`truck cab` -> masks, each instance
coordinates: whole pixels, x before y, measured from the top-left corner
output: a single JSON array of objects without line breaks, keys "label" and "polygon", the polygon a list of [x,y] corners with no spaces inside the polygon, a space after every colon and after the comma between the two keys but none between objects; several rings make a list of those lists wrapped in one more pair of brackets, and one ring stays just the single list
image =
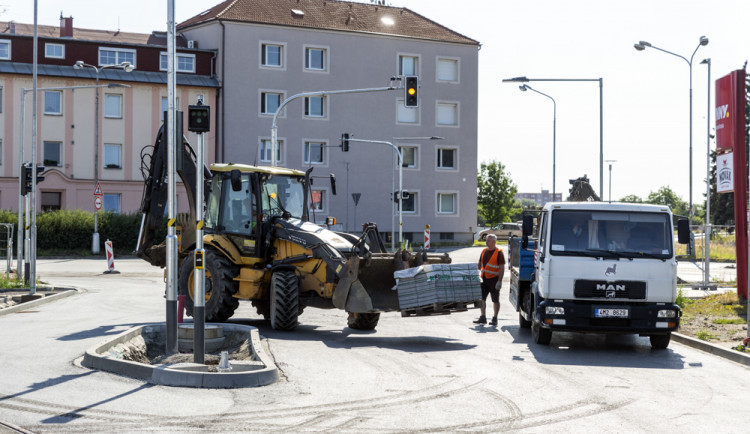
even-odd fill
[{"label": "truck cab", "polygon": [[[522,327],[530,327],[536,344],[549,344],[554,331],[633,334],[649,336],[653,348],[667,348],[672,331],[678,329],[681,310],[674,302],[676,298],[676,268],[672,216],[668,206],[594,202],[558,202],[547,204],[536,219],[524,219],[524,239],[518,244],[528,254],[533,251],[534,265],[528,281],[524,282],[525,269],[522,261],[513,261],[513,249],[511,253],[511,267],[518,266],[518,271],[511,270],[510,300],[519,312],[519,321]],[[538,220],[537,239],[528,240],[533,220]]]}]

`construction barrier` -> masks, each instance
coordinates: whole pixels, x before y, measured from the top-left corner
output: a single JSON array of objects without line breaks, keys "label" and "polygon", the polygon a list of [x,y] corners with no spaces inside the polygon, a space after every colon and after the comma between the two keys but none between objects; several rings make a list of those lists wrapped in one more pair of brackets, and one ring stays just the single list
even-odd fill
[{"label": "construction barrier", "polygon": [[426,226],[425,224],[424,237],[424,250],[426,250],[430,249],[430,226],[428,223]]},{"label": "construction barrier", "polygon": [[104,272],[107,274],[114,273],[118,273],[120,272],[115,270],[114,262],[114,258],[112,242],[110,240],[106,240],[105,247],[107,262],[108,270]]}]

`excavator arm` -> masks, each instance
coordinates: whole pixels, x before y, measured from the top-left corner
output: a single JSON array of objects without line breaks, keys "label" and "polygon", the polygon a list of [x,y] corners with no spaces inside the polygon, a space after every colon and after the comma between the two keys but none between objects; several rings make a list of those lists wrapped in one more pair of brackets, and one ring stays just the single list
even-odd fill
[{"label": "excavator arm", "polygon": [[[166,246],[164,242],[155,245],[155,234],[161,225],[166,212],[168,199],[167,134],[163,124],[158,132],[153,146],[144,147],[141,153],[141,170],[144,177],[144,189],[141,207],[142,220],[135,254],[155,266],[166,267]],[[186,191],[190,212],[188,221],[195,225],[195,190],[198,166],[196,160],[196,156],[187,139],[183,136],[177,160],[177,173],[182,181]],[[210,180],[211,176],[209,169],[204,166],[204,180]],[[183,228],[183,233],[189,233],[189,228]]]}]

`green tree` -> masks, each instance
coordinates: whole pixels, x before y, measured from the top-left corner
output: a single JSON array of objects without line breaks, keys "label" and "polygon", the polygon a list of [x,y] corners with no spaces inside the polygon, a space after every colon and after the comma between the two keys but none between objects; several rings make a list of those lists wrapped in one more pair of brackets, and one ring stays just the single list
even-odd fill
[{"label": "green tree", "polygon": [[656,204],[669,206],[673,214],[688,216],[688,204],[682,199],[668,186],[662,186],[655,192],[652,191],[648,196],[645,203]]},{"label": "green tree", "polygon": [[520,199],[516,199],[516,203],[514,207],[515,212],[511,216],[511,221],[518,221],[522,220],[523,211],[530,208],[535,209],[539,208],[537,202],[531,199],[525,198]]},{"label": "green tree", "polygon": [[518,212],[519,205],[515,198],[517,191],[517,187],[511,180],[509,173],[506,173],[504,165],[498,161],[492,160],[489,162],[482,162],[480,166],[480,171],[478,179],[478,210],[487,225],[496,225],[503,222],[511,221],[511,216]]},{"label": "green tree", "polygon": [[619,200],[620,202],[629,203],[643,203],[643,200],[638,196],[634,194],[631,194],[624,197]]}]

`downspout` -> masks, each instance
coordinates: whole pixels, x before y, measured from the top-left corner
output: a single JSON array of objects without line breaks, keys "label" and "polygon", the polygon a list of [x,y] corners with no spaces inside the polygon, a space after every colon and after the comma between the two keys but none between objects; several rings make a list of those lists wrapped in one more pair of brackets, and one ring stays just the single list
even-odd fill
[{"label": "downspout", "polygon": [[[225,98],[221,97],[220,100],[220,105],[217,100],[217,107],[220,106],[221,124],[219,145],[216,151],[216,161],[221,163],[225,162],[224,156],[225,142]],[[226,56],[225,45],[225,26],[222,20],[218,20],[219,23],[222,29],[221,56],[221,86],[219,92],[217,92],[217,99],[219,99],[219,95],[225,83],[225,60]]]}]

